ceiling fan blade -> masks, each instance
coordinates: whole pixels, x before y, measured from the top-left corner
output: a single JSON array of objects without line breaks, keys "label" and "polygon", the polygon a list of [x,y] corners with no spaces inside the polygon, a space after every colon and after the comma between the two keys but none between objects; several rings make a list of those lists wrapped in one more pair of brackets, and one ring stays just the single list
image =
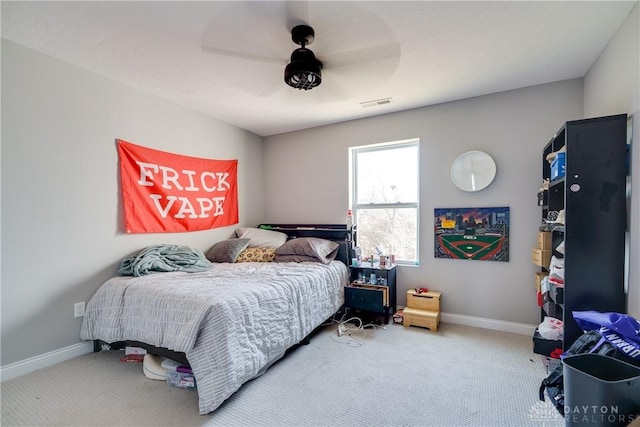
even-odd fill
[{"label": "ceiling fan blade", "polygon": [[395,60],[396,64],[398,62],[401,54],[401,46],[397,43],[379,46],[375,46],[349,51],[319,55],[319,60],[323,61],[323,67],[334,69],[342,67],[385,60]]},{"label": "ceiling fan blade", "polygon": [[324,102],[330,102],[341,101],[346,99],[353,98],[353,93],[349,90],[343,84],[339,83],[339,79],[336,79],[330,76],[328,81],[323,82],[324,87],[322,88],[325,92],[321,97]]},{"label": "ceiling fan blade", "polygon": [[[201,51],[216,55],[284,66],[291,50],[286,37],[290,34],[290,30],[284,28],[285,8],[285,2],[259,1],[239,1],[235,2],[212,2],[221,5],[203,27],[200,42]],[[252,23],[250,29],[238,24],[246,21]]]},{"label": "ceiling fan blade", "polygon": [[285,66],[287,63],[287,61],[282,59],[252,54],[209,46],[202,46],[202,50],[205,52],[230,57],[273,64],[281,66]]},{"label": "ceiling fan blade", "polygon": [[261,90],[258,94],[261,97],[265,98],[269,98],[279,96],[281,96],[283,92],[286,93],[285,91],[290,88],[282,81],[279,80],[272,83],[266,87]]}]

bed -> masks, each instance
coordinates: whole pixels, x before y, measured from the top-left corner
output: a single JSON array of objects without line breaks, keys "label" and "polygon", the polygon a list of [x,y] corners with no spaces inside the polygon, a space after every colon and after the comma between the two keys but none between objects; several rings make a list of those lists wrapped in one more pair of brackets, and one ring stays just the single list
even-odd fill
[{"label": "bed", "polygon": [[189,363],[196,379],[200,414],[211,413],[246,382],[261,375],[289,349],[306,341],[312,332],[339,311],[344,301],[344,287],[349,281],[348,261],[349,232],[344,225],[300,225],[292,224],[264,225],[259,228],[286,234],[287,244],[279,247],[301,246],[303,242],[321,239],[323,245],[329,241],[338,247],[335,253],[320,262],[309,262],[306,254],[279,254],[277,262],[213,262],[210,269],[195,272],[177,271],[131,276],[116,276],[105,282],[88,302],[81,331],[82,340],[94,340],[96,351],[108,343],[117,348],[126,345],[142,346],[152,353]]}]

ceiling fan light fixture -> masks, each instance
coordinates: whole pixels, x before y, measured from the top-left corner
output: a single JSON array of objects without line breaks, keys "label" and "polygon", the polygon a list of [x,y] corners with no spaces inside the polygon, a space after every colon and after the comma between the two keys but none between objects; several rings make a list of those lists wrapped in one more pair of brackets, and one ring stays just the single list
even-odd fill
[{"label": "ceiling fan light fixture", "polygon": [[284,80],[287,85],[300,90],[308,90],[320,85],[322,81],[321,71],[322,63],[317,59],[312,51],[305,47],[314,41],[315,33],[313,29],[306,25],[298,25],[293,28],[291,32],[293,42],[301,46],[301,47],[293,51],[291,55],[291,61],[286,67],[284,73]]},{"label": "ceiling fan light fixture", "polygon": [[284,80],[287,85],[300,90],[308,90],[320,85],[322,80],[321,72],[322,64],[315,56],[312,51],[303,47],[295,50],[291,56],[291,62],[286,66],[284,74]]}]

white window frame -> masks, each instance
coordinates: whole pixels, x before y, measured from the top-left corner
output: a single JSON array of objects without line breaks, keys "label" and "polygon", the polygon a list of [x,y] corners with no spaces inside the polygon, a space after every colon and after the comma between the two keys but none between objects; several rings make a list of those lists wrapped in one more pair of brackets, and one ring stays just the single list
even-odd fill
[{"label": "white window frame", "polygon": [[[349,177],[349,199],[354,221],[354,225],[358,223],[358,209],[378,209],[415,208],[416,212],[416,228],[415,232],[416,244],[416,260],[396,260],[396,264],[413,265],[419,265],[420,261],[420,157],[420,142],[419,138],[413,138],[411,139],[352,147],[349,148],[349,163],[351,170]],[[413,202],[383,203],[374,203],[358,204],[357,189],[355,184],[358,176],[357,153],[372,151],[381,151],[389,149],[396,149],[405,146],[416,146],[418,153],[418,164],[417,201]]]}]

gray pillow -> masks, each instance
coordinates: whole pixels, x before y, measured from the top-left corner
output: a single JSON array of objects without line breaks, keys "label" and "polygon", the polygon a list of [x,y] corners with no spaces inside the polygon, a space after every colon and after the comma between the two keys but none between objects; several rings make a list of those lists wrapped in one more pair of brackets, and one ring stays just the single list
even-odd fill
[{"label": "gray pillow", "polygon": [[217,243],[207,252],[206,257],[209,261],[219,263],[234,263],[239,254],[248,247],[250,240],[249,238],[231,238]]},{"label": "gray pillow", "polygon": [[313,261],[320,262],[327,264],[333,260],[337,255],[339,248],[339,244],[333,241],[319,238],[296,238],[288,241],[275,250],[276,262],[303,261]]}]

